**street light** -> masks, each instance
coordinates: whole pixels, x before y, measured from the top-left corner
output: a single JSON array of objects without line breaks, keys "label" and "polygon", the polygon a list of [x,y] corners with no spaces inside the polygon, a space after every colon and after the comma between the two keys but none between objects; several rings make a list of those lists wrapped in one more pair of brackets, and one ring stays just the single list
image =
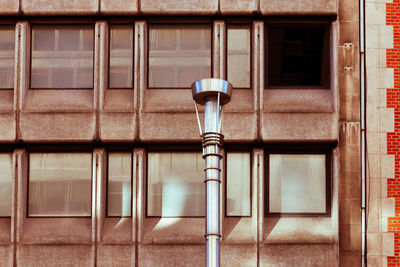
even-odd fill
[{"label": "street light", "polygon": [[[205,79],[194,82],[191,86],[202,143],[203,149],[203,157],[205,161],[206,206],[206,231],[205,235],[206,241],[206,267],[215,267],[219,266],[220,260],[219,246],[220,232],[220,211],[219,207],[220,175],[220,160],[223,156],[220,151],[223,141],[223,135],[221,134],[222,118],[222,106],[230,101],[232,92],[232,85],[227,81],[219,79]],[[198,111],[197,104],[205,106],[204,132],[202,129]]]}]

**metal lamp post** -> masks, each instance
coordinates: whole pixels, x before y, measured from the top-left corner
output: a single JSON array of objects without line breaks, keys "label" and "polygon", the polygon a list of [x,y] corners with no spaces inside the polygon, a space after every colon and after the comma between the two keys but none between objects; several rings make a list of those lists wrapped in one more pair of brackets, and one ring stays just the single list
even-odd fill
[{"label": "metal lamp post", "polygon": [[[222,118],[222,106],[230,101],[232,92],[232,85],[227,81],[219,79],[204,79],[194,82],[191,86],[202,143],[203,149],[203,157],[205,160],[205,174],[206,196],[206,231],[205,235],[206,241],[206,267],[215,267],[219,266],[220,260],[219,246],[220,232],[220,211],[219,207],[220,177],[220,159],[224,156],[219,152],[223,142],[223,135],[221,134]],[[204,131],[202,130],[198,111],[197,104],[204,105],[205,107]]]}]

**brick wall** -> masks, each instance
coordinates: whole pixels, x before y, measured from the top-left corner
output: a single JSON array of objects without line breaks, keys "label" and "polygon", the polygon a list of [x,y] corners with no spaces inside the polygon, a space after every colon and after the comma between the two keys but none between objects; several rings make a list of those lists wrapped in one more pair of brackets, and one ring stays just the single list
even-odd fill
[{"label": "brick wall", "polygon": [[386,25],[393,26],[393,40],[394,45],[393,49],[387,49],[387,68],[394,68],[394,88],[387,89],[387,107],[395,109],[395,131],[387,134],[387,150],[389,155],[395,155],[395,177],[387,180],[387,198],[395,198],[395,217],[388,217],[388,232],[394,233],[394,256],[390,257],[387,257],[387,266],[400,266],[400,0],[394,0],[393,3],[387,3],[386,8]]}]

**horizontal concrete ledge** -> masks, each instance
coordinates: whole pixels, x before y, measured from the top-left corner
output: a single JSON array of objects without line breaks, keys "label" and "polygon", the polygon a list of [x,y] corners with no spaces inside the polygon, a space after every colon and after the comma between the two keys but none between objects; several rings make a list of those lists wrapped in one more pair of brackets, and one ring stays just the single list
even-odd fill
[{"label": "horizontal concrete ledge", "polygon": [[291,0],[260,0],[260,10],[263,15],[321,15],[332,16],[337,15],[338,4],[336,0],[297,0],[295,1]]}]

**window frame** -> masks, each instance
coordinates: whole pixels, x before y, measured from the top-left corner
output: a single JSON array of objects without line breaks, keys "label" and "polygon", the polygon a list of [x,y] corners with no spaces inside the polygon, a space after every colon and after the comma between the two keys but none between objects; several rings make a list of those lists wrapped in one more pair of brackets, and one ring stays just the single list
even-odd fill
[{"label": "window frame", "polygon": [[[326,144],[304,144],[300,145],[292,144],[286,144],[282,145],[265,146],[264,153],[264,217],[268,218],[269,217],[331,217],[332,193],[332,176],[333,178],[332,169],[332,152],[333,147]],[[325,212],[269,212],[269,199],[270,193],[269,189],[270,177],[270,166],[269,162],[271,154],[310,155],[325,155]]]},{"label": "window frame", "polygon": [[[95,52],[96,46],[96,21],[84,22],[48,22],[50,21],[42,22],[38,22],[32,21],[34,22],[30,22],[30,44],[29,67],[29,78],[28,89],[31,90],[95,90],[95,62],[96,50]],[[32,88],[32,66],[33,44],[33,31],[35,26],[48,26],[52,27],[63,26],[91,26],[93,30],[93,46],[92,54],[93,52],[92,59],[92,87],[64,88],[51,87],[43,88]]]},{"label": "window frame", "polygon": [[[264,41],[265,45],[264,50],[264,90],[331,90],[331,80],[332,82],[331,72],[333,68],[333,60],[331,56],[332,52],[332,19],[326,18],[317,18],[315,19],[299,19],[295,20],[285,19],[270,19],[264,21]],[[321,60],[322,64],[327,63],[328,68],[326,70],[326,78],[323,80],[324,74],[321,69],[321,81],[319,85],[270,85],[269,76],[269,27],[281,27],[283,28],[292,27],[304,28],[311,27],[319,27],[324,28],[324,37]]]},{"label": "window frame", "polygon": [[[106,175],[106,196],[105,213],[105,217],[108,218],[133,218],[132,210],[133,204],[133,193],[132,189],[134,180],[133,182],[134,173],[133,175],[134,167],[133,169],[134,159],[134,153],[130,150],[124,150],[117,149],[113,150],[106,150],[106,165],[105,169]],[[130,201],[131,205],[131,212],[130,210],[131,215],[129,216],[113,216],[109,215],[108,211],[109,203],[108,204],[109,198],[109,156],[110,152],[113,153],[130,153],[131,155],[131,166],[130,164],[131,170],[131,197]]]},{"label": "window frame", "polygon": [[[15,34],[16,36],[17,31],[16,27],[17,21],[14,21],[10,22],[0,22],[0,29],[3,27],[8,27],[13,28],[14,32],[14,55],[13,70],[17,61],[16,47],[17,43],[15,39]],[[15,71],[14,69],[12,87],[10,88],[0,88],[0,91],[13,91],[15,87],[15,82],[14,82],[16,75]]]},{"label": "window frame", "polygon": [[185,22],[181,20],[176,21],[172,20],[171,22],[165,21],[147,21],[147,36],[146,41],[147,39],[146,50],[147,48],[146,55],[146,67],[145,65],[146,73],[146,90],[159,90],[168,89],[166,90],[174,89],[181,90],[187,89],[191,89],[191,87],[149,87],[150,67],[150,29],[151,25],[175,25],[179,26],[186,25],[204,25],[202,26],[209,25],[210,27],[210,35],[211,33],[210,40],[211,44],[210,51],[210,78],[214,78],[214,62],[213,58],[214,52],[214,18],[213,20],[201,21],[197,21]]},{"label": "window frame", "polygon": [[253,85],[253,57],[254,53],[253,48],[253,21],[247,22],[229,20],[225,22],[225,58],[224,62],[225,68],[225,74],[224,76],[225,80],[229,81],[228,78],[228,67],[229,69],[228,60],[228,30],[229,26],[249,26],[250,34],[250,45],[249,43],[250,49],[250,69],[249,86],[247,87],[238,87],[234,86],[235,91],[236,89],[241,90],[243,89],[248,90],[252,89]]},{"label": "window frame", "polygon": [[[1,145],[4,146],[4,147],[0,149],[0,154],[10,154],[11,156],[12,161],[11,162],[11,174],[14,172],[15,174],[15,167],[13,164],[14,152],[11,145]],[[12,212],[13,206],[12,199],[11,202],[11,207],[10,216],[0,216],[0,219],[9,219],[14,216],[13,215]],[[11,198],[13,198],[14,192],[13,188],[11,188],[12,190],[11,194]],[[13,177],[11,176],[11,187],[13,187],[13,181]],[[15,180],[17,178],[15,177],[14,177]]]},{"label": "window frame", "polygon": [[[41,149],[37,149],[33,148],[35,149],[30,149],[26,151],[27,155],[27,180],[26,203],[26,218],[32,219],[37,218],[93,218],[93,196],[92,198],[93,190],[93,162],[94,154],[93,150],[85,149],[80,150],[74,149],[67,149],[63,150],[59,149],[51,150]],[[30,155],[33,153],[61,153],[59,154],[66,153],[91,153],[91,163],[90,170],[91,168],[90,183],[91,187],[90,188],[90,204],[91,208],[90,211],[90,215],[84,216],[43,216],[44,215],[37,216],[33,216],[29,215],[29,204],[30,182]]]},{"label": "window frame", "polygon": [[[108,28],[108,53],[107,58],[108,56],[107,67],[107,78],[107,89],[112,90],[132,90],[134,89],[134,85],[135,77],[134,78],[135,70],[135,23],[134,21],[132,22],[123,23],[113,22],[109,23]],[[132,29],[133,38],[132,41],[132,74],[132,86],[130,87],[111,87],[110,84],[110,79],[111,69],[110,65],[111,55],[111,30],[112,26],[130,26]]]},{"label": "window frame", "polygon": [[[252,206],[253,208],[253,154],[253,150],[249,148],[241,148],[237,149],[225,149],[224,154],[223,162],[224,166],[224,180],[225,178],[224,185],[224,208],[225,212],[224,213],[224,217],[229,218],[251,218],[253,215]],[[249,183],[250,189],[249,193],[250,195],[250,214],[245,216],[233,215],[228,215],[228,210],[227,205],[228,197],[227,188],[228,184],[227,165],[228,167],[227,154],[230,153],[236,153],[234,152],[241,153],[249,153],[250,159],[250,179]]]}]

